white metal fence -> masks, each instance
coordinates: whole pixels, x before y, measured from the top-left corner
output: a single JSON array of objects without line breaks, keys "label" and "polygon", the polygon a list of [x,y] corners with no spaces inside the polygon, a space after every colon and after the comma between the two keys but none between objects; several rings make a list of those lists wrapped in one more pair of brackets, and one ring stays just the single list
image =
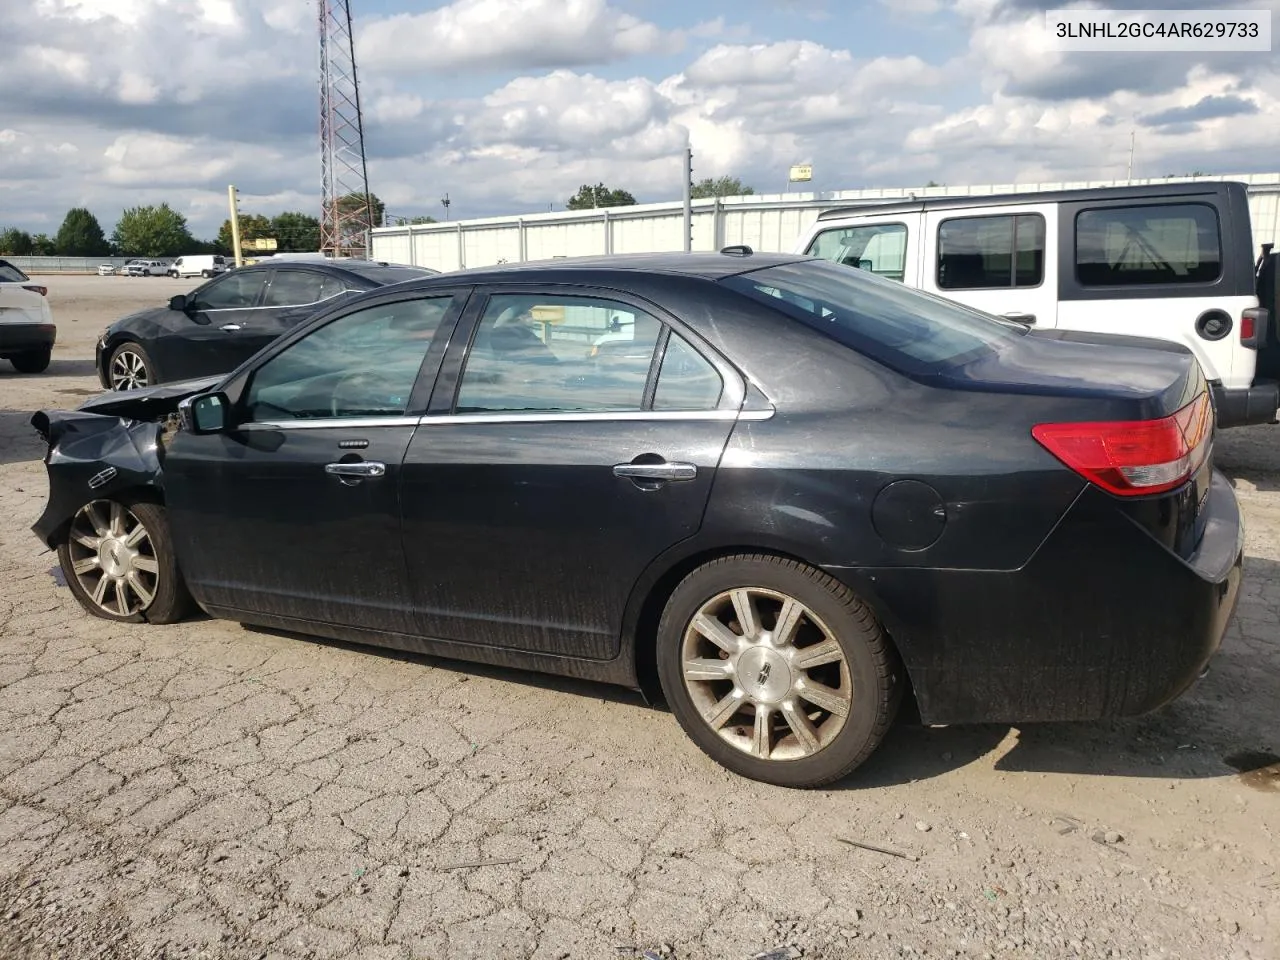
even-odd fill
[{"label": "white metal fence", "polygon": [[[428,267],[444,271],[503,263],[612,253],[678,251],[683,250],[683,204],[677,201],[593,210],[559,212],[375,229],[372,233],[372,254],[375,259]],[[822,210],[838,206],[892,199],[977,195],[1176,182],[1185,182],[1193,177],[1167,180],[1101,181],[1058,183],[980,185],[839,191],[821,194],[762,195],[693,201],[693,250],[710,251],[740,243],[761,251],[789,251]],[[1202,178],[1244,181],[1249,187],[1255,251],[1264,242],[1280,243],[1280,173]]]},{"label": "white metal fence", "polygon": [[0,257],[28,274],[96,274],[100,265],[109,263],[119,269],[135,257],[67,257],[45,256],[18,256],[0,255]]}]

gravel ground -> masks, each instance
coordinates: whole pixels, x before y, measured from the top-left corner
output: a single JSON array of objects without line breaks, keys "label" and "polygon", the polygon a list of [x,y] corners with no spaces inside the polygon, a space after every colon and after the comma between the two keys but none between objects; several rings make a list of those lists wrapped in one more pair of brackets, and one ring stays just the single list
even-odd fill
[{"label": "gravel ground", "polygon": [[[192,286],[163,279],[49,277],[60,341],[44,376],[0,375],[0,958],[120,958],[618,958],[653,950],[675,958],[749,958],[767,950],[808,958],[969,957],[1280,958],[1280,765],[1280,629],[1280,427],[1224,433],[1216,458],[1234,479],[1248,519],[1248,575],[1238,617],[1210,674],[1170,708],[1134,721],[1054,726],[897,729],[868,765],[836,789],[796,794],[734,778],[701,756],[666,713],[610,688],[263,633],[208,620],[167,627],[113,625],[85,617],[51,572],[56,560],[28,532],[46,497],[41,446],[25,422],[34,408],[71,405],[97,390],[91,361],[94,337],[109,320]],[[912,860],[844,845],[844,837],[910,853]]]}]

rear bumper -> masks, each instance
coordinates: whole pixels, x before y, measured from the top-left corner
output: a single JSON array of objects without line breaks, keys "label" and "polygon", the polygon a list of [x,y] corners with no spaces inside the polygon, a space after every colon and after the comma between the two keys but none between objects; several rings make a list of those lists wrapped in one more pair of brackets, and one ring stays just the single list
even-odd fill
[{"label": "rear bumper", "polygon": [[827,569],[856,590],[867,591],[902,653],[925,723],[1006,722],[1085,720],[1147,713],[1177,698],[1200,676],[1220,644],[1237,604],[1243,559],[1243,524],[1234,491],[1223,475],[1215,473],[1202,510],[1205,531],[1193,555],[1184,559],[1173,553],[1118,509],[1110,495],[1088,487],[1026,566],[1014,571],[939,570],[895,568],[873,570]]},{"label": "rear bumper", "polygon": [[1224,388],[1218,380],[1211,383],[1217,414],[1217,424],[1220,428],[1269,423],[1276,422],[1277,410],[1280,406],[1280,382],[1262,380],[1247,388]]},{"label": "rear bumper", "polygon": [[7,357],[11,355],[41,351],[51,349],[56,340],[56,326],[51,323],[0,323],[0,357]]}]

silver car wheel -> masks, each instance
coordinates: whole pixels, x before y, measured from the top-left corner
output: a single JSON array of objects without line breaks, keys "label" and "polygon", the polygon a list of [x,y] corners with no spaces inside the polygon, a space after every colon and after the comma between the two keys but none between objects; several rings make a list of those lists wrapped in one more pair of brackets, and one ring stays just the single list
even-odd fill
[{"label": "silver car wheel", "polygon": [[147,387],[149,383],[145,362],[139,354],[132,350],[126,348],[117,353],[111,362],[109,373],[112,389],[117,390],[131,390]]},{"label": "silver car wheel", "polygon": [[849,665],[840,643],[815,613],[795,598],[766,588],[742,587],[721,593],[704,604],[686,627],[681,648],[681,668],[685,686],[702,720],[729,745],[762,760],[785,761],[811,756],[835,740],[850,713],[854,696]]},{"label": "silver car wheel", "polygon": [[97,500],[82,507],[73,518],[68,541],[72,571],[87,598],[100,609],[112,615],[129,616],[146,610],[154,600],[159,584],[159,565],[149,531],[132,511],[116,501]]}]

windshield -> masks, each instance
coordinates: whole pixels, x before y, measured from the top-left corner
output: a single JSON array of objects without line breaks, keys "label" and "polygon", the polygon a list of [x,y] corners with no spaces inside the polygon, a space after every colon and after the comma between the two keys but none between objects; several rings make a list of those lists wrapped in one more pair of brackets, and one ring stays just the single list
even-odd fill
[{"label": "windshield", "polygon": [[427,268],[369,262],[347,261],[338,265],[342,269],[380,285],[388,285],[437,275],[438,271]]},{"label": "windshield", "polygon": [[1025,327],[881,277],[824,260],[807,260],[765,268],[725,278],[722,283],[778,310],[844,344],[905,373],[927,373],[968,362],[991,353],[1027,332]]}]

